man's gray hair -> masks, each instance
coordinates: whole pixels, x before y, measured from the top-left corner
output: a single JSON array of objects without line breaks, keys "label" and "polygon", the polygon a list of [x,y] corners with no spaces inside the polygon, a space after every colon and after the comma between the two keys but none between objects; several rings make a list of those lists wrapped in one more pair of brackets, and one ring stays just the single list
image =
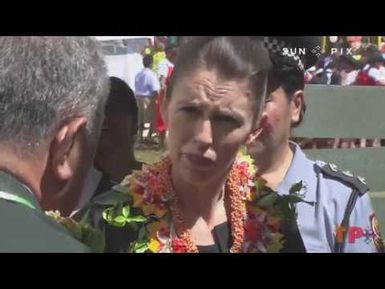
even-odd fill
[{"label": "man's gray hair", "polygon": [[87,127],[88,135],[95,138],[91,140],[96,142],[103,113],[104,106],[108,93],[108,79],[102,50],[96,40],[90,37],[0,37],[0,142],[12,146],[19,152],[23,154],[33,152],[39,144],[47,142],[58,127],[67,121],[75,117],[84,116],[88,118]]}]

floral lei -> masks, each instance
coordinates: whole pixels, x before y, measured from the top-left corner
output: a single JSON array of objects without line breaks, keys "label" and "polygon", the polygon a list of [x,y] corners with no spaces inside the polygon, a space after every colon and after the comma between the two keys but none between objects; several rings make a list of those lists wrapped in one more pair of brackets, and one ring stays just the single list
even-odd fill
[{"label": "floral lei", "polygon": [[[198,253],[198,248],[194,243],[191,231],[185,224],[181,215],[178,198],[173,189],[170,176],[171,162],[167,156],[152,166],[145,166],[141,171],[137,171],[128,177],[119,185],[113,189],[128,196],[128,202],[115,205],[104,211],[103,217],[109,224],[119,227],[130,225],[138,231],[138,238],[129,247],[128,252],[181,253]],[[285,240],[281,231],[282,225],[296,222],[295,203],[304,202],[301,194],[302,182],[293,185],[289,195],[281,196],[264,186],[266,182],[255,176],[255,171],[251,157],[239,154],[233,165],[226,182],[225,189],[225,200],[230,205],[229,220],[232,238],[232,245],[229,251],[234,253],[247,252],[279,252],[282,248]]]}]

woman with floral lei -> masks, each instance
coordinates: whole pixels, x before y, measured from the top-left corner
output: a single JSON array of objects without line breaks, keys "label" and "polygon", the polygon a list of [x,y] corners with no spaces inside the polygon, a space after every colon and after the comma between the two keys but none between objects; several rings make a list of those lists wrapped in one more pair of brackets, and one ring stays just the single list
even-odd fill
[{"label": "woman with floral lei", "polygon": [[[254,140],[260,132],[263,122],[260,118],[265,99],[267,75],[270,64],[269,57],[262,43],[247,37],[194,37],[181,47],[169,88],[161,109],[163,118],[168,128],[168,153],[160,162],[142,169],[125,178],[123,182],[96,200],[85,218],[93,216],[93,223],[106,231],[107,251],[146,252],[280,252],[284,243],[282,224],[283,218],[292,218],[288,199],[278,201],[278,196],[270,192],[264,195],[259,188],[261,183],[257,181],[249,158],[241,157],[238,153],[242,146]],[[95,220],[95,210],[103,216],[103,220]]]}]

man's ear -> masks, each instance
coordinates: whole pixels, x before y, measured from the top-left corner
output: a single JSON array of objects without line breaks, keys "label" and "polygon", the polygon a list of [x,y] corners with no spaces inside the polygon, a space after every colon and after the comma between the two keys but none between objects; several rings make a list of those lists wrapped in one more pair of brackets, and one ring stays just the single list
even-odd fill
[{"label": "man's ear", "polygon": [[87,119],[84,117],[80,117],[73,119],[60,127],[56,132],[53,140],[50,147],[51,161],[51,165],[55,176],[62,181],[66,181],[70,179],[73,175],[76,169],[76,161],[79,156],[79,146],[83,145],[81,139],[84,137],[85,127],[87,123]]},{"label": "man's ear", "polygon": [[292,124],[296,124],[301,120],[301,116],[302,108],[304,104],[304,91],[302,90],[298,90],[293,94],[291,102],[291,122]]},{"label": "man's ear", "polygon": [[253,143],[259,136],[262,133],[266,126],[268,118],[266,114],[264,113],[263,112],[262,116],[259,121],[258,124],[255,128],[251,133],[248,138],[245,144],[247,145]]}]

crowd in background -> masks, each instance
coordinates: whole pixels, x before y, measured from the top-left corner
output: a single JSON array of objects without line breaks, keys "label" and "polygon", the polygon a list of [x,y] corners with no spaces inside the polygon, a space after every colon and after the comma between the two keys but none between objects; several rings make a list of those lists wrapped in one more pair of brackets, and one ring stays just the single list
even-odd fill
[{"label": "crowd in background", "polygon": [[[355,36],[335,37],[331,36],[329,40],[329,45],[320,53],[318,62],[305,72],[305,80],[307,84],[351,86],[349,85],[370,86],[385,86],[385,41],[377,44],[367,42],[363,36]],[[167,81],[170,77],[173,67],[173,63],[177,53],[177,37],[167,36],[156,36],[153,42],[149,41],[142,51],[144,59],[144,68],[135,78],[135,94],[139,108],[139,132],[136,147],[148,145],[164,148],[164,141],[166,129],[160,114],[160,105],[165,93]],[[364,139],[307,139],[300,141],[303,148],[339,148],[376,147],[383,146],[385,142],[379,139],[370,140]],[[145,127],[147,122],[149,126]]]},{"label": "crowd in background", "polygon": [[[372,43],[365,42],[363,36],[348,36],[346,37],[329,37],[333,42],[328,49],[321,54],[317,63],[306,71],[305,78],[307,84],[332,85],[350,86],[354,85],[359,86],[385,86],[385,42],[380,42],[379,45]],[[385,141],[378,139],[369,140],[365,139],[309,139],[301,141],[303,148],[346,148],[369,147],[379,147],[385,145]]]},{"label": "crowd in background", "polygon": [[[143,58],[143,70],[138,73],[135,78],[135,96],[137,100],[139,110],[138,121],[139,128],[138,133],[138,137],[136,147],[140,147],[144,145],[156,145],[158,149],[163,149],[165,140],[166,128],[161,116],[161,110],[160,106],[165,96],[167,84],[170,79],[174,67],[174,63],[177,53],[177,43],[173,43],[167,36],[156,36],[154,42],[149,41],[148,45],[142,50]],[[150,127],[145,127],[147,122]]]},{"label": "crowd in background", "polygon": [[380,46],[372,43],[363,43],[363,36],[354,36],[340,39],[337,43],[333,44],[327,51],[320,55],[319,60],[315,65],[306,71],[306,83],[313,84],[340,85],[344,86],[353,85],[385,85],[385,69],[384,65],[385,59],[385,43],[381,42]]}]

